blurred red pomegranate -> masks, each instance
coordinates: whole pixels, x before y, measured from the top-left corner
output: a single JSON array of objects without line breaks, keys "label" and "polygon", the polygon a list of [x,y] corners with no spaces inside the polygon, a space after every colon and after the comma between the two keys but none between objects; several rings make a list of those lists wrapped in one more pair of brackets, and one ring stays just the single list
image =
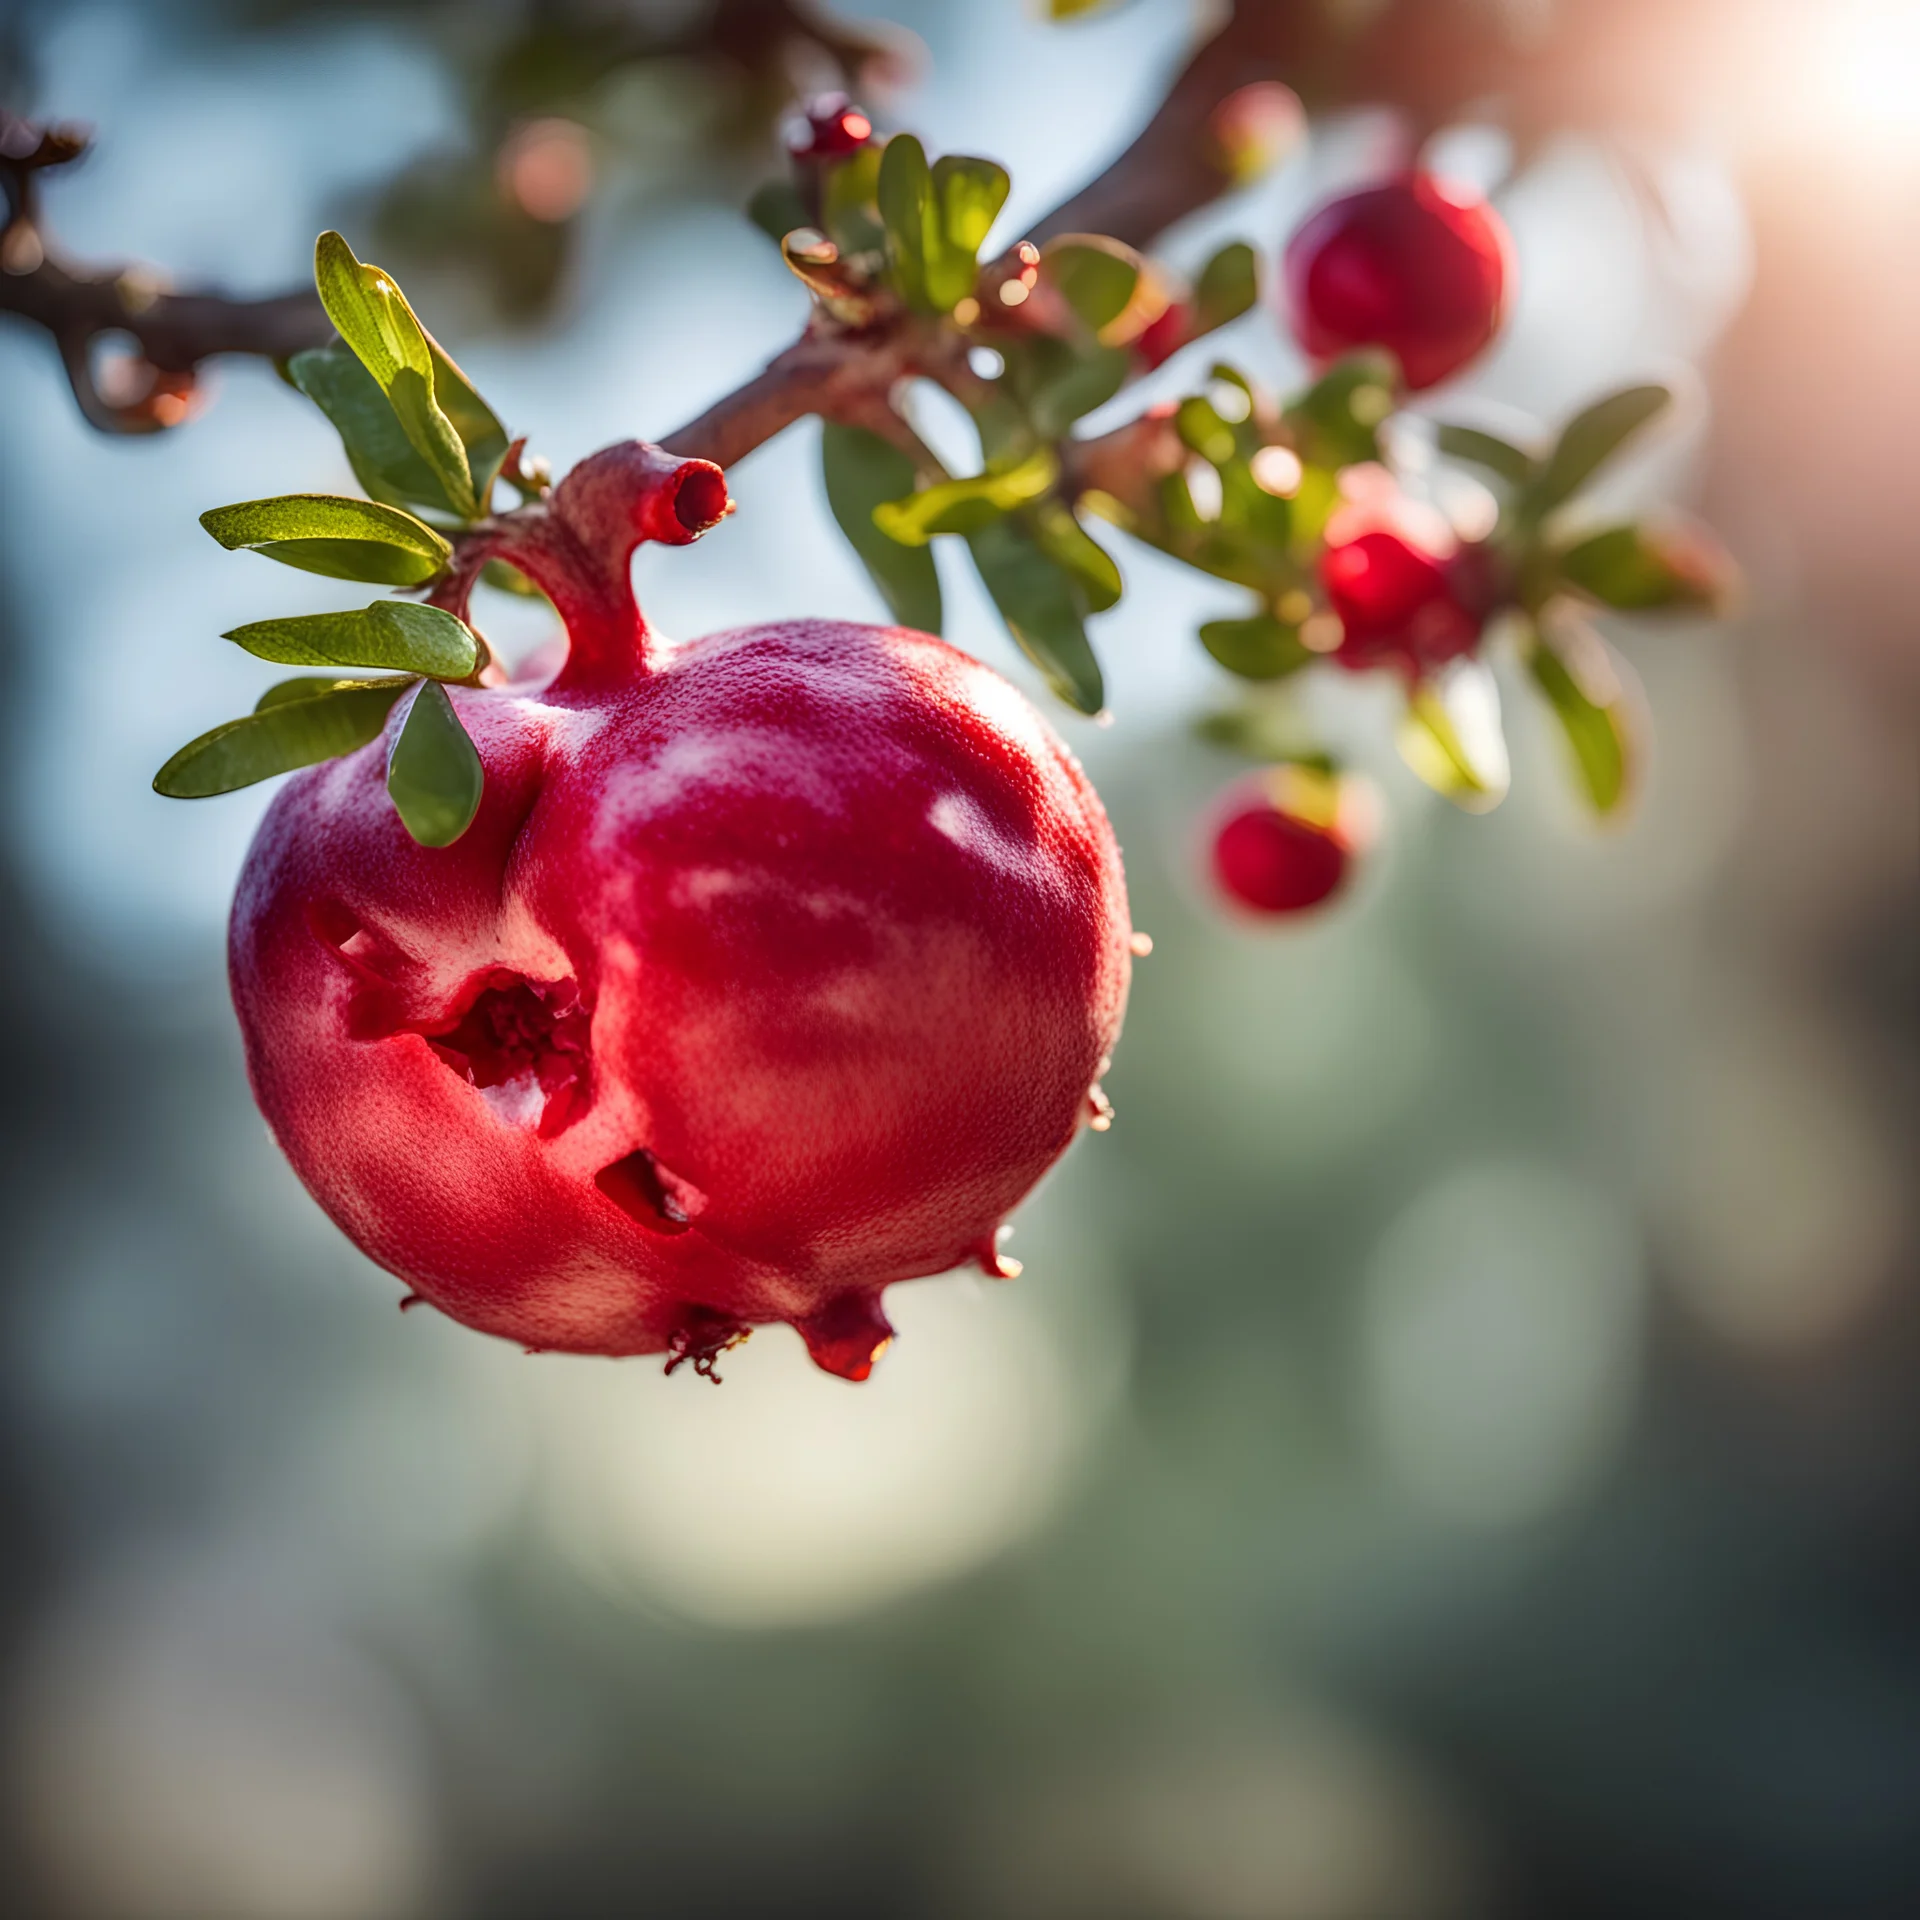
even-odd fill
[{"label": "blurred red pomegranate", "polygon": [[1019,692],[987,668],[924,633],[800,620],[670,644],[647,629],[627,579],[638,540],[690,541],[729,510],[720,470],[630,442],[592,457],[537,506],[506,516],[460,564],[503,558],[539,582],[564,616],[571,652],[552,679],[452,693],[485,767],[485,799],[465,836],[442,850],[415,844],[386,796],[383,742],[293,777],[271,807],[245,866],[231,925],[231,974],[257,1100],[302,1180],[367,1253],[456,1320],[532,1347],[689,1359],[701,1369],[756,1322],[791,1321],[823,1368],[859,1380],[888,1338],[881,1289],[971,1259],[998,1273],[995,1230],[1091,1115],[1127,997],[1130,929],[1119,855],[1100,802],[1076,762]]},{"label": "blurred red pomegranate", "polygon": [[1295,338],[1307,355],[1323,363],[1369,345],[1386,348],[1397,357],[1406,386],[1415,392],[1437,385],[1475,359],[1495,338],[1504,315],[1510,276],[1511,242],[1498,213],[1478,194],[1420,172],[1342,197],[1323,206],[1296,231],[1285,250],[1283,282],[1287,317]]},{"label": "blurred red pomegranate", "polygon": [[1479,547],[1465,546],[1446,560],[1438,559],[1396,532],[1376,528],[1323,550],[1320,575],[1331,607],[1342,623],[1343,635],[1334,657],[1352,672],[1392,665],[1415,678],[1473,650],[1480,637],[1491,598],[1490,570]]},{"label": "blurred red pomegranate", "polygon": [[1282,917],[1303,912],[1324,903],[1342,887],[1359,846],[1352,806],[1343,807],[1338,777],[1289,766],[1270,769],[1235,784],[1216,813],[1211,849],[1213,879],[1234,909],[1265,917]]}]

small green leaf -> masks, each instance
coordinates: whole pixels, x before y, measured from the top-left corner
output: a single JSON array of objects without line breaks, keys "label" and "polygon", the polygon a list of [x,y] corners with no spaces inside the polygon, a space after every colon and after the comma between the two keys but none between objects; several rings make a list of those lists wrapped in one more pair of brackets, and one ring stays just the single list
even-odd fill
[{"label": "small green leaf", "polygon": [[1563,431],[1535,486],[1535,510],[1544,513],[1565,502],[1633,437],[1671,404],[1672,394],[1664,385],[1652,384],[1617,391],[1576,415]]},{"label": "small green leaf", "polygon": [[[878,179],[884,148],[871,141],[831,167],[826,174],[822,193],[824,229],[845,255],[883,250],[886,243],[885,229],[878,216]],[[809,224],[798,195],[794,193],[790,210],[799,212],[801,217],[785,230]]]},{"label": "small green leaf", "polygon": [[1590,649],[1598,649],[1585,676],[1577,676],[1570,661],[1542,636],[1536,635],[1527,654],[1528,669],[1555,713],[1570,748],[1582,792],[1590,804],[1603,815],[1614,812],[1628,793],[1631,756],[1625,705],[1616,685],[1581,684],[1583,678],[1593,684],[1612,676],[1599,636],[1587,632],[1582,637]]},{"label": "small green leaf", "polygon": [[410,835],[423,846],[444,847],[459,839],[471,824],[483,796],[484,773],[480,759],[444,688],[434,681],[422,681],[388,753],[387,789]]},{"label": "small green leaf", "polygon": [[1242,678],[1258,681],[1280,679],[1309,664],[1316,657],[1300,640],[1299,629],[1268,613],[1247,618],[1206,622],[1198,631],[1205,650],[1223,667]]},{"label": "small green leaf", "polygon": [[345,496],[288,495],[213,509],[199,516],[206,531],[228,550],[250,549],[298,568],[334,577],[398,586],[422,584],[442,571],[453,552],[448,542],[419,520],[392,507]]},{"label": "small green leaf", "polygon": [[906,547],[923,547],[937,533],[971,534],[1050,490],[1058,475],[1058,460],[1050,447],[1041,447],[1011,469],[947,481],[878,505],[871,511],[874,524],[883,535]]},{"label": "small green leaf", "polygon": [[339,434],[356,479],[372,498],[393,506],[416,505],[451,516],[455,510],[436,474],[410,443],[383,391],[356,355],[342,344],[296,353],[286,368],[296,387],[320,408]]},{"label": "small green leaf", "polygon": [[1124,312],[1138,283],[1142,265],[1138,255],[1124,244],[1097,236],[1077,236],[1051,241],[1043,251],[1042,273],[1086,327],[1096,332]]},{"label": "small green leaf", "polygon": [[1437,430],[1437,449],[1452,459],[1479,466],[1516,485],[1526,485],[1539,470],[1535,460],[1523,450],[1498,437],[1470,427],[1443,423]]},{"label": "small green leaf", "polygon": [[222,635],[257,657],[283,664],[375,668],[456,681],[470,677],[480,657],[472,634],[462,621],[440,608],[383,600],[358,611],[290,617],[251,623]]},{"label": "small green leaf", "polygon": [[506,562],[497,559],[486,562],[480,577],[484,584],[494,589],[520,598],[547,601],[548,597],[536,582],[518,568]]},{"label": "small green leaf", "polygon": [[465,442],[435,396],[435,352],[396,283],[380,268],[359,262],[341,235],[328,231],[316,242],[315,279],[325,313],[385,393],[409,441],[429,464],[461,518],[475,517],[480,510]]},{"label": "small green leaf", "polygon": [[275,684],[264,691],[255,704],[254,713],[263,713],[271,708],[336,692],[355,692],[371,688],[391,690],[395,697],[413,683],[415,675],[394,675],[377,678],[346,678],[331,676],[298,676]]},{"label": "small green leaf", "polygon": [[873,519],[877,508],[908,493],[917,477],[911,457],[870,431],[828,421],[822,428],[822,463],[828,501],[838,525],[862,561],[896,623],[938,635],[942,622],[941,590],[934,556],[926,545],[902,545],[881,531]]},{"label": "small green leaf", "polygon": [[1124,384],[1131,370],[1131,356],[1126,348],[1094,346],[1084,350],[1067,341],[1045,336],[1007,342],[1003,349],[1006,366],[1005,382],[1025,413],[1035,435],[1043,441],[1063,438],[1074,422],[1112,398]]},{"label": "small green leaf", "polygon": [[1104,680],[1084,628],[1082,608],[1073,579],[1046,556],[1017,521],[1004,518],[968,537],[978,572],[1017,643],[1040,670],[1057,696],[1085,714],[1099,713],[1104,703]]},{"label": "small green leaf", "polygon": [[465,449],[470,482],[479,511],[484,512],[488,496],[510,444],[506,430],[494,412],[431,334],[424,334],[433,364],[433,390],[439,405],[452,424]]},{"label": "small green leaf", "polygon": [[1180,402],[1175,415],[1175,426],[1180,439],[1190,450],[1217,467],[1224,467],[1233,461],[1238,451],[1238,443],[1232,428],[1205,396],[1193,395]]},{"label": "small green leaf", "polygon": [[942,246],[935,217],[931,174],[922,145],[913,135],[899,134],[890,139],[883,150],[878,177],[878,203],[886,233],[889,274],[894,289],[908,305],[924,311],[933,309],[928,283],[929,256]]},{"label": "small green leaf", "polygon": [[811,224],[806,207],[797,189],[789,179],[768,180],[753,192],[747,206],[748,217],[778,245],[788,233]]},{"label": "small green leaf", "polygon": [[1303,461],[1330,469],[1380,460],[1378,429],[1393,409],[1398,369],[1390,356],[1369,349],[1342,359],[1286,408],[1285,417]]},{"label": "small green leaf", "polygon": [[233,791],[267,778],[349,753],[375,739],[409,680],[398,678],[380,681],[297,680],[271,690],[253,714],[212,729],[173,755],[154,778],[154,790],[168,797],[201,798]]},{"label": "small green leaf", "polygon": [[1195,333],[1215,330],[1253,308],[1258,298],[1258,262],[1253,248],[1245,242],[1234,242],[1216,252],[1205,264],[1194,287]]},{"label": "small green leaf", "polygon": [[1498,697],[1490,672],[1478,661],[1455,665],[1442,684],[1422,683],[1412,688],[1396,740],[1403,759],[1425,783],[1467,812],[1486,812],[1497,806],[1508,790],[1510,776],[1506,748],[1500,728]]},{"label": "small green leaf", "polygon": [[1733,564],[1711,539],[1696,530],[1659,529],[1630,524],[1605,529],[1584,539],[1557,556],[1557,572],[1566,583],[1604,605],[1623,611],[1710,610],[1723,606],[1732,588]]},{"label": "small green leaf", "polygon": [[944,313],[972,293],[978,274],[978,254],[1009,193],[1010,179],[1005,169],[992,161],[961,155],[945,155],[933,164],[931,175],[933,204],[941,245],[928,262],[928,290],[933,306]]},{"label": "small green leaf", "polygon": [[1094,540],[1063,501],[1044,499],[1031,516],[1031,530],[1043,552],[1076,579],[1088,612],[1102,613],[1118,603],[1125,588],[1118,565],[1107,551]]}]

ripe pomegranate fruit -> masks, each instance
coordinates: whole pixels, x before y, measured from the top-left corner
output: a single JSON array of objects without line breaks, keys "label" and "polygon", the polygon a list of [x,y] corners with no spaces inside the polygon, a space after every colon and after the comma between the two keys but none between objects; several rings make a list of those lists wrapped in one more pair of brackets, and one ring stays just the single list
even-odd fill
[{"label": "ripe pomegranate fruit", "polygon": [[1215,817],[1210,863],[1216,884],[1233,907],[1264,917],[1291,916],[1322,904],[1342,887],[1359,846],[1353,808],[1341,806],[1340,784],[1335,778],[1283,766],[1250,777],[1230,788]]},{"label": "ripe pomegranate fruit", "polygon": [[1413,679],[1471,651],[1479,640],[1491,599],[1490,571],[1478,546],[1464,546],[1446,561],[1436,558],[1395,531],[1377,528],[1322,550],[1321,575],[1331,608],[1341,621],[1343,634],[1334,656],[1347,670],[1364,671],[1390,664]]},{"label": "ripe pomegranate fruit", "polygon": [[646,627],[628,581],[637,542],[687,543],[731,510],[720,469],[632,442],[595,454],[547,496],[465,538],[440,602],[456,609],[487,558],[508,560],[544,588],[565,621],[570,651],[550,677],[451,693],[485,767],[484,800],[465,836],[438,851],[413,842],[384,791],[382,743],[295,775],[272,804],[245,865],[231,924],[231,975],[255,1095],[307,1188],[366,1253],[456,1320],[531,1347],[613,1355],[662,1352],[703,1369],[754,1323],[792,1322],[823,1369],[860,1380],[889,1336],[881,1289],[971,1259],[1001,1274],[995,1230],[1104,1102],[1095,1084],[1119,1031],[1129,978],[1129,921],[1119,854],[1099,800],[1077,763],[1020,693],[985,666],[924,633],[831,621],[788,621],[672,644]]},{"label": "ripe pomegranate fruit", "polygon": [[1283,282],[1287,316],[1296,341],[1310,357],[1323,363],[1372,345],[1395,354],[1408,390],[1421,391],[1445,380],[1478,356],[1493,341],[1505,313],[1512,247],[1503,222],[1487,201],[1471,191],[1418,172],[1333,200],[1307,219],[1285,247]]}]

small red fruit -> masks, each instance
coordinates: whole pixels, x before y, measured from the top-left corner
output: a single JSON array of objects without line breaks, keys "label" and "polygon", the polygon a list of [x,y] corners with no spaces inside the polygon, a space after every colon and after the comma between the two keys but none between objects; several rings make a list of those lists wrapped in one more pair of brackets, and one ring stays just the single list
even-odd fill
[{"label": "small red fruit", "polygon": [[1377,528],[1323,550],[1320,573],[1332,609],[1344,630],[1334,656],[1348,670],[1361,671],[1392,665],[1414,678],[1472,650],[1480,638],[1487,609],[1486,571],[1479,548],[1468,545],[1443,562],[1395,532]]},{"label": "small red fruit", "polygon": [[1442,382],[1478,356],[1496,336],[1505,312],[1512,246],[1504,224],[1489,203],[1469,190],[1415,172],[1395,181],[1335,199],[1307,219],[1286,246],[1283,277],[1288,318],[1295,338],[1310,357],[1324,363],[1364,347],[1384,347],[1397,357],[1407,389],[1420,391]]},{"label": "small red fruit", "polygon": [[231,928],[231,979],[258,1103],[309,1191],[370,1256],[456,1320],[529,1346],[616,1355],[662,1351],[702,1368],[756,1322],[791,1321],[828,1371],[863,1379],[888,1336],[881,1289],[973,1259],[996,1272],[995,1229],[1079,1131],[1119,1028],[1129,979],[1129,921],[1118,851],[1099,801],[1077,763],[1021,695],[988,668],[924,633],[827,621],[774,623],[675,646],[646,628],[627,579],[639,540],[685,544],[731,510],[719,469],[631,443],[606,450],[460,553],[463,580],[497,556],[534,578],[565,619],[571,652],[552,678],[451,694],[485,766],[484,800],[465,836],[438,851],[413,842],[384,792],[382,743],[294,776],[269,809],[242,876]]},{"label": "small red fruit", "polygon": [[1356,848],[1351,820],[1344,819],[1338,778],[1295,767],[1280,767],[1249,778],[1230,789],[1214,829],[1211,854],[1213,878],[1232,906],[1265,917],[1293,915],[1320,905],[1338,891],[1347,877]]},{"label": "small red fruit", "polygon": [[873,132],[872,120],[841,93],[817,96],[806,105],[804,123],[796,122],[788,147],[797,156],[819,160],[845,158],[870,142]]}]

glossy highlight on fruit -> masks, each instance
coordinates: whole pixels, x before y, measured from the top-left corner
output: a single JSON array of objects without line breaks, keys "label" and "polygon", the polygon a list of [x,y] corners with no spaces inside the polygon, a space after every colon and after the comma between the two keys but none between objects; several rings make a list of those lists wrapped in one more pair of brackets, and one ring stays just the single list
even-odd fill
[{"label": "glossy highlight on fruit", "polygon": [[1437,385],[1476,359],[1494,339],[1504,318],[1510,279],[1511,243],[1504,224],[1489,203],[1471,191],[1420,172],[1339,198],[1320,208],[1296,231],[1285,249],[1283,279],[1287,318],[1295,338],[1311,359],[1326,363],[1359,349],[1381,346],[1397,356],[1406,388],[1415,392]]},{"label": "glossy highlight on fruit", "polygon": [[988,668],[925,633],[802,619],[670,643],[645,626],[627,578],[640,539],[684,545],[731,510],[719,469],[628,442],[587,460],[541,503],[501,517],[460,556],[459,598],[488,558],[505,559],[543,587],[564,617],[571,651],[549,678],[450,691],[486,771],[473,826],[441,850],[412,841],[383,788],[385,741],[294,776],[273,803],[248,858],[232,916],[230,972],[256,1098],[302,1181],[368,1255],[457,1321],[537,1349],[667,1356],[702,1369],[756,1323],[791,1321],[822,1368],[863,1379],[890,1334],[879,1300],[888,1283],[973,1262],[1003,1273],[995,1236],[1007,1214],[1103,1105],[1096,1084],[1118,1035],[1129,979],[1129,922],[1119,854],[1099,800],[1075,760],[1020,693]]}]

